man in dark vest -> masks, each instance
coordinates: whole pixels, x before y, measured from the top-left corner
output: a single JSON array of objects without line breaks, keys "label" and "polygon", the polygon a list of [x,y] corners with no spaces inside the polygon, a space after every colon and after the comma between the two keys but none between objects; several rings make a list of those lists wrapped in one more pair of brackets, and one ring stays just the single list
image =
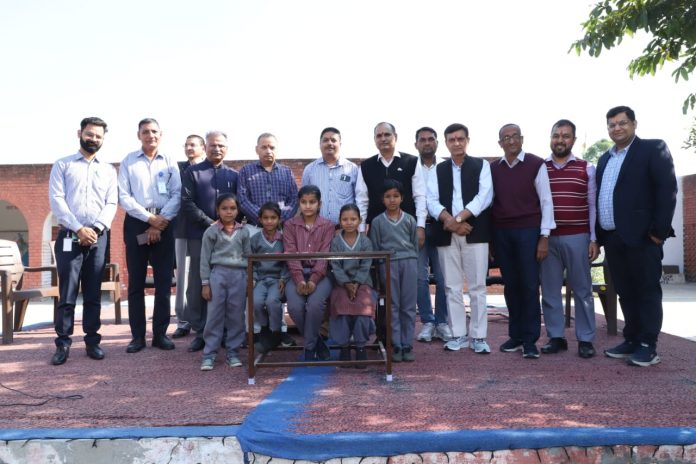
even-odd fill
[{"label": "man in dark vest", "polygon": [[552,199],[547,169],[543,159],[522,150],[523,137],[517,124],[506,124],[499,130],[499,144],[505,153],[502,158],[491,163],[491,169],[494,191],[492,210],[494,256],[500,268],[504,284],[504,295],[509,314],[509,339],[499,347],[502,352],[523,351],[523,358],[539,358],[539,352],[536,343],[540,335],[541,313],[539,297],[539,263],[548,255],[548,243],[550,231],[555,228]]},{"label": "man in dark vest", "polygon": [[[491,237],[490,212],[493,190],[489,163],[481,159],[468,156],[466,151],[469,140],[468,128],[462,124],[455,123],[447,127],[444,132],[446,145],[452,158],[437,165],[437,177],[430,179],[427,190],[427,206],[431,216],[438,219],[433,235],[433,242],[438,248],[438,254],[444,277],[448,311],[453,337],[444,347],[447,351],[458,351],[469,346],[478,354],[489,354],[490,349],[486,341],[487,328],[486,278],[488,266],[488,243]],[[467,281],[470,298],[471,315],[470,330],[467,332],[466,311],[463,296],[463,275]]]},{"label": "man in dark vest", "polygon": [[596,200],[595,167],[590,163],[573,155],[572,150],[575,140],[575,126],[571,121],[563,119],[554,124],[551,135],[551,154],[546,160],[553,201],[556,226],[549,239],[549,255],[540,263],[543,316],[549,341],[540,349],[543,354],[551,354],[569,348],[564,336],[565,321],[562,291],[565,276],[574,296],[575,310],[575,331],[578,342],[578,355],[583,358],[592,358],[595,353],[593,342],[596,330],[590,263],[597,258],[599,251],[595,236]]},{"label": "man in dark vest", "polygon": [[373,218],[385,211],[382,199],[385,178],[397,179],[404,187],[403,203],[401,209],[416,218],[419,244],[422,248],[425,239],[426,205],[426,188],[417,156],[396,151],[396,143],[398,136],[393,125],[387,122],[381,122],[374,128],[374,139],[379,153],[363,161],[360,165],[356,187],[356,202],[360,210],[362,222],[361,229],[368,227]]},{"label": "man in dark vest", "polygon": [[[425,244],[425,228],[427,212],[426,207],[426,187],[418,157],[405,153],[396,151],[396,143],[398,136],[394,126],[387,122],[381,122],[374,127],[374,140],[379,153],[362,161],[359,167],[355,193],[357,205],[360,211],[361,219],[360,231],[367,233],[371,220],[386,210],[383,201],[384,181],[388,178],[397,180],[402,184],[404,191],[401,209],[416,218],[419,249]],[[379,304],[376,317],[377,333],[377,339],[386,340],[385,315],[385,307]]]}]

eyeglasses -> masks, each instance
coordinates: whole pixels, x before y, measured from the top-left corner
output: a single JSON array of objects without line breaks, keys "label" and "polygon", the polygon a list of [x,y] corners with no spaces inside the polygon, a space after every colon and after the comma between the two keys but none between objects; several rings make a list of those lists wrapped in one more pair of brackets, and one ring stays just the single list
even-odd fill
[{"label": "eyeglasses", "polygon": [[617,123],[609,123],[607,126],[608,130],[614,130],[618,125],[620,128],[624,128],[627,126],[632,122],[628,120],[622,120]]},{"label": "eyeglasses", "polygon": [[514,134],[512,135],[505,136],[500,140],[505,143],[509,143],[511,141],[519,142],[522,138],[522,135],[520,134]]}]

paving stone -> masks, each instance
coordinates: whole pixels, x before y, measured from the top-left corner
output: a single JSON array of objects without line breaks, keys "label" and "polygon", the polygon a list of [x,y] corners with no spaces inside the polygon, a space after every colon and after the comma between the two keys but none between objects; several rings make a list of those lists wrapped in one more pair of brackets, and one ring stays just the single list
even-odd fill
[{"label": "paving stone", "polygon": [[422,453],[420,454],[423,464],[448,464],[449,460],[446,453],[438,452],[430,452],[426,453]]},{"label": "paving stone", "polygon": [[649,462],[650,459],[652,459],[654,454],[658,447],[653,445],[642,445],[638,446],[632,446],[632,459],[637,462]]},{"label": "paving stone", "polygon": [[554,447],[550,448],[538,449],[538,454],[541,464],[566,464],[570,462],[566,450],[562,447]]},{"label": "paving stone", "polygon": [[690,445],[684,446],[683,458],[684,462],[688,462],[692,463],[696,462],[696,444],[694,444]]},{"label": "paving stone", "polygon": [[488,451],[478,451],[473,453],[465,452],[450,452],[446,453],[450,463],[455,464],[486,464],[490,463],[494,452]]},{"label": "paving stone", "polygon": [[493,456],[491,460],[491,464],[541,464],[536,450],[530,449],[516,449],[514,450],[499,450],[493,452]]},{"label": "paving stone", "polygon": [[656,451],[654,455],[654,459],[659,463],[666,462],[682,462],[684,451],[683,446],[675,445],[660,445]]},{"label": "paving stone", "polygon": [[365,457],[360,460],[359,464],[386,464],[388,463],[388,459],[387,457],[371,456],[369,457]]},{"label": "paving stone", "polygon": [[390,464],[422,464],[422,459],[420,455],[412,453],[407,454],[389,457],[387,463]]}]

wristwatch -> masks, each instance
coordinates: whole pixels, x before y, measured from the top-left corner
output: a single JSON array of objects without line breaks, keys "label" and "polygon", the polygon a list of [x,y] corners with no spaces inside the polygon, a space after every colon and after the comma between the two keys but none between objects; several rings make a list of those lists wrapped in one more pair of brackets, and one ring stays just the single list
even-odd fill
[{"label": "wristwatch", "polygon": [[461,217],[462,216],[457,215],[455,218],[455,222],[458,223],[462,223],[463,221]]}]

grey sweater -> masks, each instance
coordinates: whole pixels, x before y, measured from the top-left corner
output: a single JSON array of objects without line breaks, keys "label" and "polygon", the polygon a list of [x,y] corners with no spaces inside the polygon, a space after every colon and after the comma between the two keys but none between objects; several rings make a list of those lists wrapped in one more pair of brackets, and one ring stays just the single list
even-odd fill
[{"label": "grey sweater", "polygon": [[401,217],[397,221],[393,221],[388,218],[385,212],[375,217],[370,225],[369,232],[369,236],[377,250],[393,251],[392,260],[414,258],[418,258],[418,242],[416,230],[417,226],[416,219],[409,214],[402,211]]},{"label": "grey sweater", "polygon": [[237,223],[234,233],[230,236],[223,231],[221,223],[217,223],[210,226],[203,234],[202,241],[200,269],[201,278],[203,285],[208,284],[212,268],[216,265],[222,265],[230,267],[243,268],[247,268],[247,259],[245,255],[251,254],[249,230]]},{"label": "grey sweater", "polygon": [[[289,277],[286,261],[255,261],[253,265],[253,279],[257,282],[266,278],[270,278],[287,281]],[[282,239],[282,234],[277,233],[273,241],[269,241],[262,230],[250,238],[251,253],[255,254],[278,253],[283,253],[284,249]]]},{"label": "grey sweater", "polygon": [[[331,267],[335,280],[339,285],[354,282],[372,287],[372,280],[370,276],[370,268],[372,259],[350,259],[330,260]],[[350,252],[373,251],[372,241],[361,233],[352,247],[346,243],[342,233],[333,238],[331,244],[330,251],[335,252]]]}]

